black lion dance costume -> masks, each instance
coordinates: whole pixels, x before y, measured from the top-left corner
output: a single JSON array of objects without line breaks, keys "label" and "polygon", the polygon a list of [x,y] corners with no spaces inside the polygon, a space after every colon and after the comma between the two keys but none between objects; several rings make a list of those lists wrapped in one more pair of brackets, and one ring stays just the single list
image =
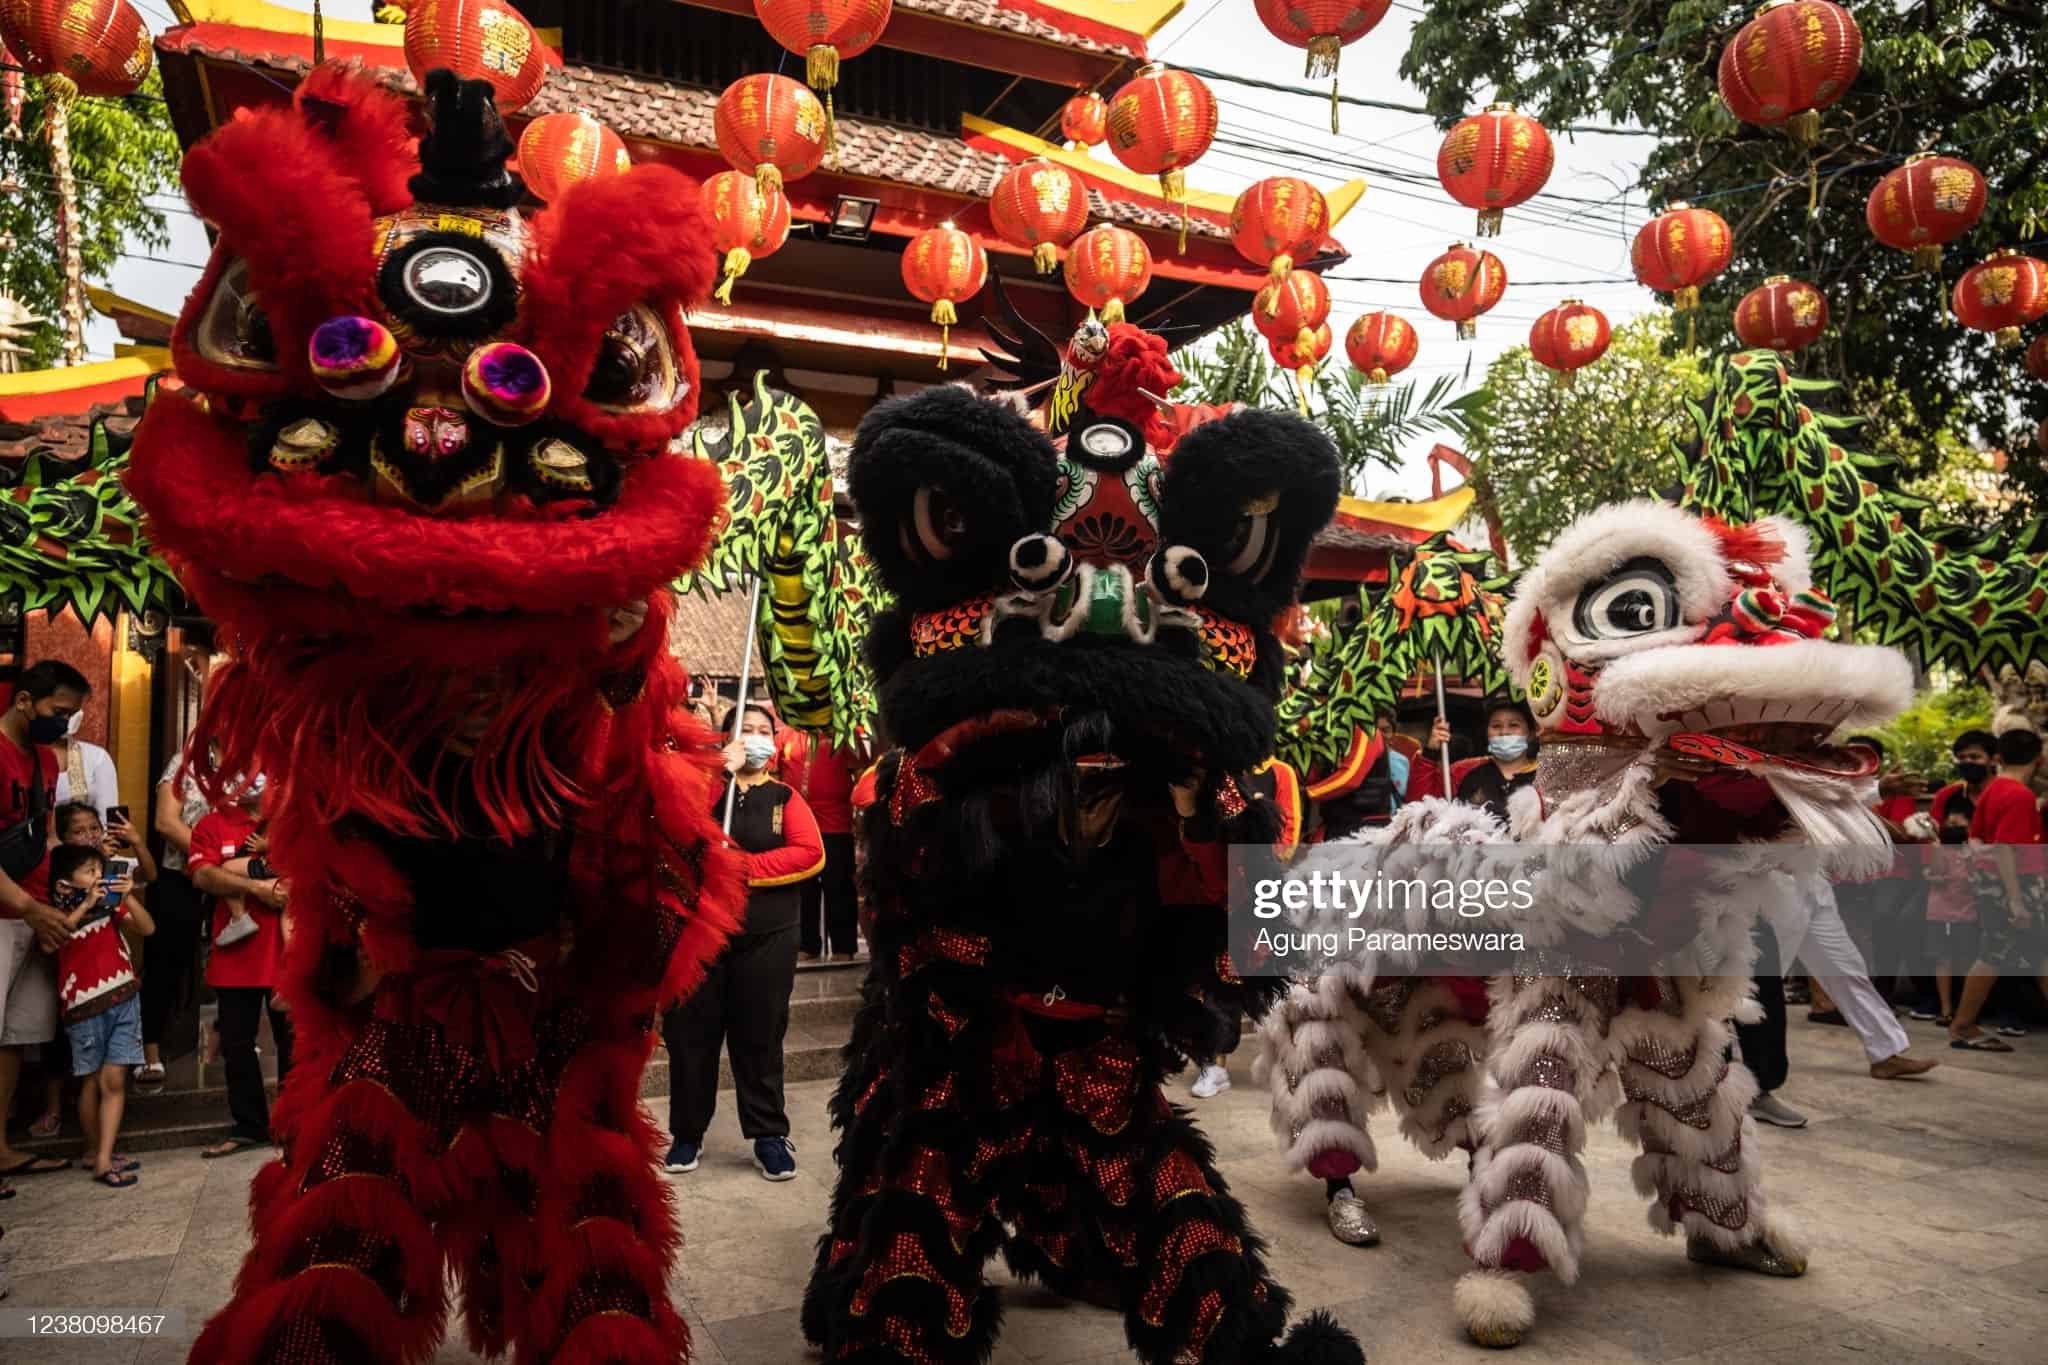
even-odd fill
[{"label": "black lion dance costume", "polygon": [[448,1271],[459,1279],[471,1344],[527,1362],[679,1362],[687,1337],[665,1283],[678,1236],[637,1096],[658,1007],[691,988],[734,924],[743,892],[712,815],[709,740],[677,711],[686,681],[665,650],[668,581],[702,557],[722,499],[714,469],[668,452],[695,411],[696,361],[680,316],[714,273],[694,184],[656,166],[571,188],[543,212],[527,207],[487,85],[429,74],[432,129],[413,152],[406,105],[346,69],[316,69],[288,109],[241,114],[187,156],[184,184],[219,239],[174,335],[180,388],[154,404],[138,435],[132,483],[157,540],[238,655],[216,683],[189,753],[217,786],[257,770],[270,778],[271,857],[291,885],[285,982],[301,1052],[274,1117],[283,1152],[252,1186],[253,1246],[229,1303],[198,1338],[196,1362],[424,1362],[445,1330]]},{"label": "black lion dance costume", "polygon": [[1275,846],[1299,806],[1291,771],[1268,763],[1283,660],[1268,623],[1292,602],[1311,538],[1333,512],[1339,482],[1334,450],[1320,433],[1294,417],[1249,410],[1198,427],[1177,442],[1151,399],[1178,381],[1158,338],[1124,326],[1086,329],[1089,381],[1060,449],[1012,406],[951,386],[877,406],[857,434],[849,474],[868,552],[898,606],[877,620],[868,645],[890,740],[864,826],[873,969],[833,1108],[840,1172],[802,1320],[830,1363],[952,1365],[989,1359],[1001,1311],[983,1268],[994,1253],[1060,1291],[1121,1305],[1132,1345],[1145,1362],[1357,1364],[1364,1357],[1348,1333],[1318,1314],[1280,1341],[1290,1308],[1197,1128],[1163,1098],[1161,1078],[1215,1034],[1207,998],[1263,1006],[1267,997],[1232,973],[1226,950],[1225,845]]}]

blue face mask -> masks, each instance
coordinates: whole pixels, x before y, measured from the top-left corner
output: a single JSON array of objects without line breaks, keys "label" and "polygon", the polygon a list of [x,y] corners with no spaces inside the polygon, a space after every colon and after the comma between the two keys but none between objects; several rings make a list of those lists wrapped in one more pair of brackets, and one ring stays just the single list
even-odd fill
[{"label": "blue face mask", "polygon": [[774,755],[774,743],[771,737],[758,735],[745,735],[742,741],[746,764],[749,769],[759,769],[765,767]]},{"label": "blue face mask", "polygon": [[1522,758],[1528,750],[1529,742],[1526,736],[1509,734],[1490,736],[1488,743],[1488,752],[1494,758],[1506,761],[1510,761]]}]

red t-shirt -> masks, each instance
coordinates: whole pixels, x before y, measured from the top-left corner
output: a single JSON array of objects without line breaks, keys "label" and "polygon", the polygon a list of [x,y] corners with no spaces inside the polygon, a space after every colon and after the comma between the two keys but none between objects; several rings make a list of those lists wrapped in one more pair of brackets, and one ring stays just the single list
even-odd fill
[{"label": "red t-shirt", "polygon": [[1932,799],[1930,810],[1930,817],[1938,830],[1942,825],[1949,802],[1957,796],[1966,794],[1966,784],[1959,781],[1948,784],[1937,791]]},{"label": "red t-shirt", "polygon": [[107,914],[89,917],[58,950],[57,963],[63,1022],[69,1024],[91,1018],[136,995],[140,985],[120,925],[129,912],[124,901]]},{"label": "red t-shirt", "polygon": [[850,834],[852,830],[852,793],[854,776],[846,755],[819,738],[791,728],[783,730],[779,746],[779,777],[802,797],[812,812],[820,834]]},{"label": "red t-shirt", "polygon": [[1972,839],[1982,843],[2015,844],[2038,844],[2043,842],[2043,826],[2037,800],[2029,788],[2015,780],[2001,776],[1992,779],[1977,802],[1969,832]]},{"label": "red t-shirt", "polygon": [[[224,948],[216,944],[209,953],[206,981],[212,987],[275,987],[280,981],[283,954],[282,915],[252,898],[245,905],[259,927],[256,934]],[[201,868],[224,865],[242,855],[240,850],[257,828],[255,820],[239,805],[211,811],[193,831],[187,871],[195,876]],[[216,897],[211,932],[215,938],[230,919],[230,898]]]},{"label": "red t-shirt", "polygon": [[[55,789],[58,772],[57,756],[47,746],[33,746],[33,753],[0,734],[0,830],[10,829],[24,820],[30,807],[30,783],[39,765],[44,789],[44,840],[48,839],[50,814],[55,805]],[[18,883],[35,898],[46,902],[46,877],[38,890],[32,875]],[[0,907],[0,918],[14,919],[19,917]]]}]

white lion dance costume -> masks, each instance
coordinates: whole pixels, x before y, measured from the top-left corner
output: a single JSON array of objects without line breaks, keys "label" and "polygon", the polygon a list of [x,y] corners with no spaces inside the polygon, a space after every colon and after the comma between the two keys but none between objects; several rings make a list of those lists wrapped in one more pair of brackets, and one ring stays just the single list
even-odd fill
[{"label": "white lion dance costume", "polygon": [[[1383,1090],[1412,1140],[1434,1156],[1469,1142],[1474,1158],[1459,1210],[1464,1244],[1476,1267],[1459,1281],[1454,1303],[1467,1332],[1483,1345],[1513,1346],[1534,1322],[1534,1302],[1519,1274],[1549,1268],[1567,1285],[1577,1278],[1589,1184],[1580,1158],[1588,1123],[1608,1113],[1640,1148],[1632,1173],[1659,1232],[1684,1230],[1692,1259],[1778,1275],[1801,1275],[1807,1254],[1764,1195],[1749,1106],[1756,1082],[1730,1055],[1729,1021],[1749,1001],[1750,930],[1769,899],[1799,896],[1782,845],[1818,845],[1806,868],[1863,876],[1889,862],[1885,831],[1867,811],[1876,754],[1826,743],[1835,730],[1878,724],[1909,703],[1913,671],[1897,651],[1823,640],[1834,610],[1812,587],[1805,531],[1776,518],[1733,528],[1657,502],[1603,508],[1567,529],[1522,579],[1505,622],[1506,661],[1538,719],[1542,743],[1536,787],[1513,798],[1506,830],[1482,810],[1432,799],[1404,809],[1384,831],[1312,854],[1300,871],[1358,869],[1369,842],[1385,876],[1534,878],[1533,907],[1488,914],[1484,928],[1520,931],[1527,946],[1511,974],[1491,978],[1482,1030],[1463,978],[1390,977],[1373,962],[1339,964],[1294,991],[1265,1027],[1260,1066],[1274,1093],[1274,1123],[1293,1165],[1322,1176],[1373,1163],[1364,1116]],[[1453,912],[1418,910],[1386,920],[1389,928],[1473,927]],[[1758,845],[1708,857],[1668,845]]]}]

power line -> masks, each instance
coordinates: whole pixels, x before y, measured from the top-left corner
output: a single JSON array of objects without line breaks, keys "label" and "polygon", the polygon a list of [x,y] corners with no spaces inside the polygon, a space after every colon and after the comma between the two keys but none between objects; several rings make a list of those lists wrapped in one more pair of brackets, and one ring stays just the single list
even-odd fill
[{"label": "power line", "polygon": [[[1179,69],[1201,78],[1320,100],[1333,100],[1341,104],[1436,117],[1427,107],[1373,99],[1297,85],[1270,81],[1259,78],[1194,66],[1180,66]],[[1627,136],[1655,136],[1650,130],[1593,124],[1568,124],[1552,131]]]}]

